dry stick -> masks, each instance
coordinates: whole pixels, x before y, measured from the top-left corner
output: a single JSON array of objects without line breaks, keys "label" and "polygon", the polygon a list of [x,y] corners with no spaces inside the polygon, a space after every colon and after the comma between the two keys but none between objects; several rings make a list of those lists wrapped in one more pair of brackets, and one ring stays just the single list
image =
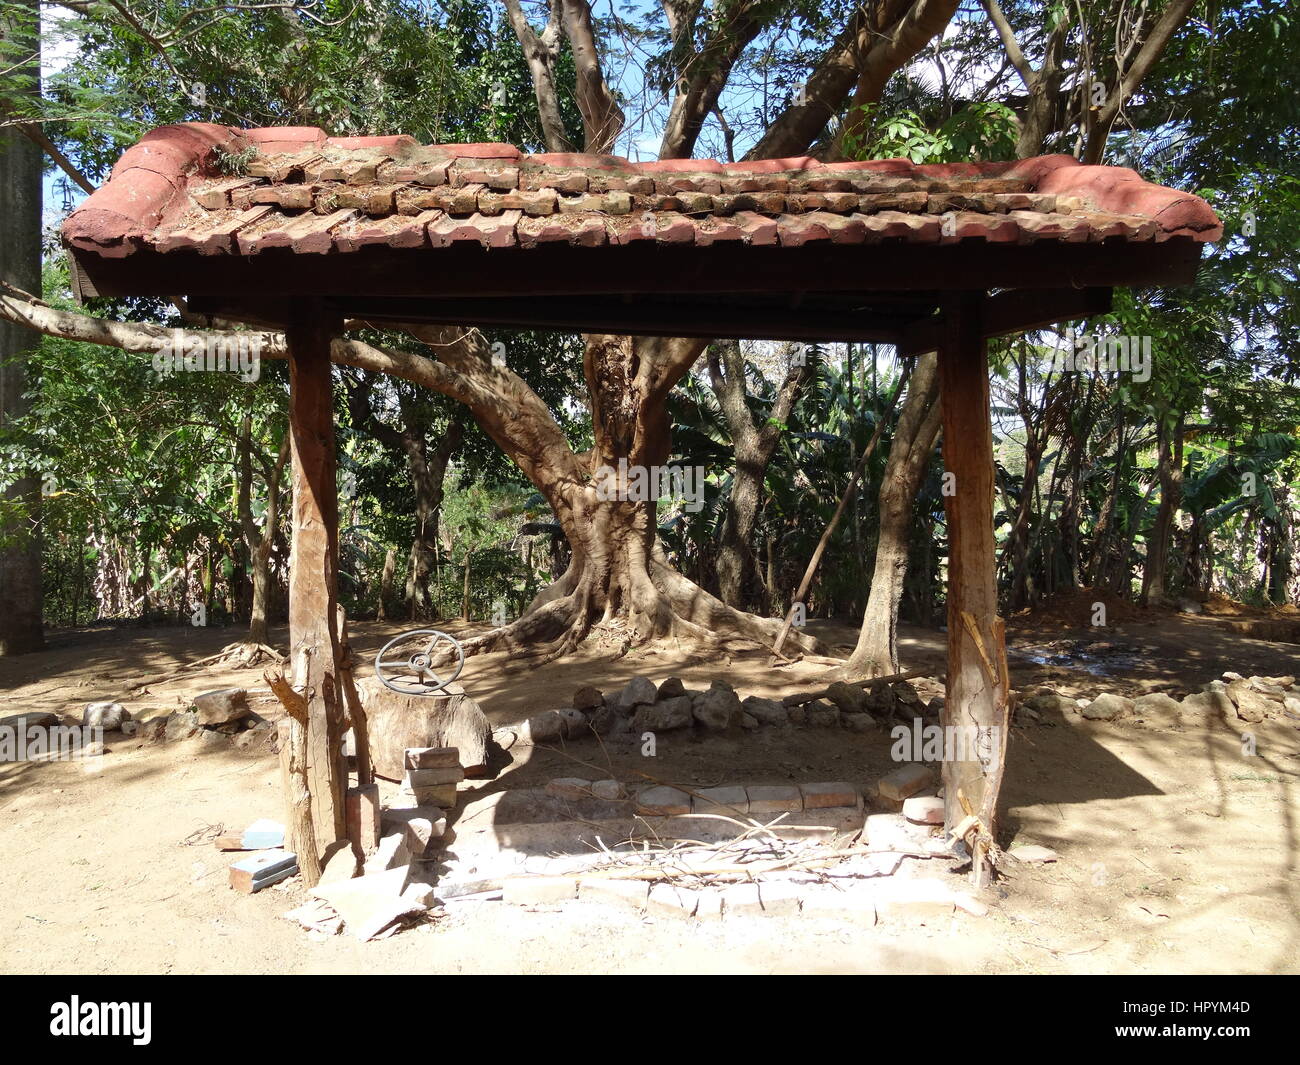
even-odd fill
[{"label": "dry stick", "polygon": [[[855,468],[848,484],[829,523],[821,536],[807,567],[783,624],[771,648],[773,655],[781,656],[781,649],[789,633],[796,610],[804,602],[824,552],[856,490],[857,485],[882,434],[887,418],[881,417],[877,422],[873,434]],[[893,412],[903,388],[910,374],[910,365],[902,373],[886,411]]]},{"label": "dry stick", "polygon": [[337,610],[340,651],[339,677],[352,722],[354,739],[358,788],[365,789],[372,785],[374,780],[368,735],[367,718],[355,684],[352,652],[348,642],[347,623],[344,608],[340,605]]},{"label": "dry stick", "polygon": [[796,867],[827,868],[838,864],[846,854],[860,853],[855,849],[838,852],[835,856],[803,859],[798,858],[754,861],[750,863],[716,863],[688,869],[670,869],[657,865],[638,867],[625,866],[560,875],[567,878],[582,879],[666,880],[707,875],[734,874],[758,874]]},{"label": "dry stick", "polygon": [[214,654],[180,666],[171,672],[160,674],[146,679],[131,690],[135,691],[163,681],[173,679],[192,670],[215,663],[238,652],[248,652],[250,664],[253,660],[250,647],[266,654],[274,660],[284,661],[285,656],[275,649],[265,644],[246,642],[236,642],[227,645]]},{"label": "dry stick", "polygon": [[186,672],[214,662],[226,656],[230,645],[221,651],[188,664],[183,665],[174,670],[147,678],[133,688],[134,691],[177,677]]},{"label": "dry stick", "polygon": [[229,645],[229,648],[237,649],[246,656],[247,661],[250,665],[255,662],[258,653],[264,654],[273,660],[283,662],[287,656],[269,645],[248,641]]},{"label": "dry stick", "polygon": [[280,731],[281,747],[280,761],[288,811],[289,843],[297,857],[300,871],[307,887],[314,887],[321,878],[321,865],[317,847],[308,776],[307,733],[308,704],[306,698],[292,688],[280,669],[264,671],[264,678],[289,715],[288,721],[282,723]]},{"label": "dry stick", "polygon": [[[863,687],[880,683],[892,683],[909,680],[932,675],[933,670],[917,669],[909,671],[881,677],[865,678],[847,682],[852,685]],[[830,688],[812,692],[800,693],[785,696],[782,700],[784,706],[793,707],[827,697],[830,693]]]},{"label": "dry stick", "polygon": [[[560,879],[601,879],[664,880],[709,875],[746,874],[760,873],[799,868],[830,868],[849,855],[889,853],[921,858],[956,859],[955,855],[914,851],[874,851],[864,846],[854,846],[837,852],[833,855],[809,858],[790,858],[754,861],[749,863],[716,863],[688,869],[669,869],[659,865],[649,865],[638,867],[626,866],[553,875]],[[531,873],[505,879],[527,879]]]}]

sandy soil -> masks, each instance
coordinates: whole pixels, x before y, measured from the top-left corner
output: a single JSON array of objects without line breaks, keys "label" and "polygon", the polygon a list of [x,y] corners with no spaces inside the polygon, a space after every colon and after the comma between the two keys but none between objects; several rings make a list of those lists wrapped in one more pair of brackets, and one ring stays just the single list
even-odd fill
[{"label": "sandy soil", "polygon": [[[248,898],[226,887],[227,857],[205,840],[281,810],[276,757],[195,741],[154,747],[119,737],[94,773],[79,762],[0,765],[0,969],[10,972],[996,972],[1300,972],[1300,730],[1276,722],[1257,727],[1257,757],[1244,756],[1239,735],[1226,726],[1157,730],[1073,719],[1057,726],[1014,730],[1004,791],[1004,843],[1042,842],[1062,854],[1056,865],[1024,866],[987,897],[990,915],[859,929],[807,918],[734,918],[720,924],[647,919],[584,901],[530,911],[491,902],[457,904],[437,920],[376,943],[313,938],[279,916],[304,897],[296,880]],[[1226,669],[1273,675],[1300,672],[1300,647],[1245,638],[1210,617],[1138,616],[1107,632],[1061,627],[1060,618],[1017,618],[1012,637],[1013,683],[1023,691],[1046,682],[1069,694],[1194,690]],[[122,697],[135,684],[218,650],[237,630],[104,627],[54,634],[48,653],[0,661],[0,715],[43,709],[75,714],[90,699],[118,698],[139,716],[169,712],[199,690],[230,684],[261,685],[257,672],[204,672],[159,683],[138,699]],[[743,694],[779,695],[818,686],[826,667],[768,668],[765,654],[741,648],[711,661],[664,649],[611,662],[587,654],[533,672],[513,669],[497,655],[471,660],[462,679],[497,725],[560,705],[580,683],[612,689],[638,673],[700,685],[722,675]],[[839,778],[867,786],[890,766],[886,735],[765,729],[748,738],[701,741],[663,735],[653,769],[631,754],[611,756],[615,768],[691,785]],[[519,750],[501,778],[482,787],[534,783],[607,757],[593,740],[556,752]],[[912,629],[902,635],[904,668],[942,666],[944,634]],[[361,623],[353,636],[359,652],[372,654],[394,628]],[[1092,657],[1054,664],[1069,643],[1107,643]],[[852,628],[821,624],[816,633],[832,644],[852,643]]]}]

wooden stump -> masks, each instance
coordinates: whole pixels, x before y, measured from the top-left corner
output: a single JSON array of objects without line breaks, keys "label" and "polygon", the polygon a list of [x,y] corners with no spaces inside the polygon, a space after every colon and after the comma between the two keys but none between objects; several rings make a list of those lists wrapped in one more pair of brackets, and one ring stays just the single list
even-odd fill
[{"label": "wooden stump", "polygon": [[378,785],[372,782],[366,785],[349,788],[345,796],[348,837],[364,857],[373,854],[378,846],[381,836],[381,806]]},{"label": "wooden stump", "polygon": [[476,702],[456,684],[450,685],[448,692],[433,696],[408,696],[393,691],[374,678],[368,678],[358,685],[368,724],[371,759],[375,775],[399,782],[404,774],[404,752],[407,747],[457,747],[460,753],[460,762],[469,776],[481,775],[486,771],[487,747],[491,732],[488,721]]}]

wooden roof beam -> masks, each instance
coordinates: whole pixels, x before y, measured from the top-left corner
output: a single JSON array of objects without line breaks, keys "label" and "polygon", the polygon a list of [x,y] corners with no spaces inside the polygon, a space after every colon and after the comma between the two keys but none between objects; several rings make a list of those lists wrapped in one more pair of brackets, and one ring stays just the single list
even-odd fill
[{"label": "wooden roof beam", "polygon": [[[982,337],[986,339],[1045,327],[1059,322],[1109,313],[1113,302],[1113,290],[1109,288],[1089,287],[1080,289],[1042,290],[1007,290],[983,298],[979,317]],[[905,327],[898,344],[899,357],[912,357],[940,348],[948,326],[941,312]]]}]

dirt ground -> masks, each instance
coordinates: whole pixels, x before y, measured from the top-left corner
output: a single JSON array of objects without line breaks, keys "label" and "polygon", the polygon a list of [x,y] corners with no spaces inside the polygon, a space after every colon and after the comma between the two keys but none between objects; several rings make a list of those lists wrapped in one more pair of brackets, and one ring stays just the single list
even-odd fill
[{"label": "dirt ground", "polygon": [[[1238,733],[1225,725],[1161,730],[1084,721],[1076,715],[1058,725],[1013,730],[1004,790],[1004,845],[1034,841],[1060,852],[1057,864],[1021,867],[986,898],[990,914],[862,929],[804,917],[730,918],[720,923],[644,918],[588,901],[530,910],[493,902],[457,902],[440,918],[376,943],[311,936],[280,916],[305,897],[297,879],[250,897],[233,893],[225,881],[230,860],[207,842],[218,825],[234,832],[258,817],[282,816],[276,756],[195,740],[153,747],[120,737],[92,773],[83,762],[0,764],[0,970],[19,973],[658,972],[1300,973],[1300,730],[1276,721],[1256,727],[1257,755],[1247,757]],[[1300,674],[1300,646],[1247,638],[1214,616],[1136,614],[1105,632],[1063,624],[1060,616],[1016,618],[1011,635],[1012,684],[1024,692],[1046,683],[1067,694],[1191,692],[1229,668],[1244,674]],[[0,661],[0,716],[41,709],[77,715],[87,701],[116,698],[140,718],[182,707],[196,691],[233,684],[260,687],[258,671],[206,671],[152,684],[148,694],[127,698],[134,685],[221,649],[239,630],[126,626],[55,632],[47,653]],[[722,676],[742,694],[778,695],[819,687],[828,667],[803,663],[771,670],[764,652],[740,647],[711,660],[662,648],[610,662],[590,653],[535,670],[520,669],[496,654],[471,660],[461,680],[496,725],[560,706],[583,683],[613,690],[637,673],[701,687]],[[890,767],[886,734],[766,729],[741,738],[700,739],[662,734],[653,767],[633,753],[613,754],[613,770],[692,785],[844,779],[866,787]],[[485,789],[542,781],[606,759],[593,739],[554,752],[515,748],[511,765]],[[942,668],[945,634],[905,628],[900,647],[904,668]],[[355,625],[354,644],[367,657],[399,626]],[[811,630],[833,646],[853,643],[853,628],[814,622]]]}]

